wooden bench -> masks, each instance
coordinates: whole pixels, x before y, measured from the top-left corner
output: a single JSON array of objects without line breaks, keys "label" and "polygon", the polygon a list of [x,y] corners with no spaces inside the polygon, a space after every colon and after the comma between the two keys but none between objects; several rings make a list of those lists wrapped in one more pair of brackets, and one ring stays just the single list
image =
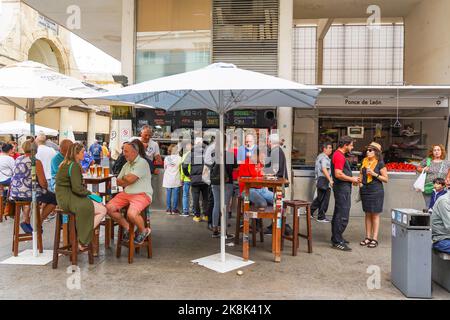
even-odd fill
[{"label": "wooden bench", "polygon": [[444,288],[450,293],[450,254],[443,253],[433,249],[432,258],[432,280]]},{"label": "wooden bench", "polygon": [[[58,208],[54,211],[56,211],[56,216],[55,235],[54,240],[53,259],[52,268],[56,269],[58,265],[59,255],[60,254],[70,257],[71,264],[75,266],[77,265],[79,251],[75,217],[74,213],[66,212]],[[93,243],[91,242],[87,250],[89,259],[89,264],[94,264]],[[61,247],[61,229],[63,229],[63,226],[68,226],[67,231],[63,233],[63,244]]]},{"label": "wooden bench", "polygon": [[[19,244],[20,242],[33,241],[32,234],[24,234],[20,233],[20,218],[21,212],[24,206],[30,206],[31,211],[31,201],[14,201],[14,216],[13,235],[12,250],[14,257],[18,256]],[[43,253],[42,228],[40,213],[40,205],[36,204],[37,215],[37,219],[36,223],[37,227],[36,233],[37,235],[37,243],[39,252]]]},{"label": "wooden bench", "polygon": [[[139,254],[140,248],[145,247],[147,248],[147,257],[148,259],[152,258],[152,233],[145,239],[143,243],[139,245],[134,243],[135,233],[135,226],[133,222],[128,221],[130,230],[129,235],[129,240],[123,240],[124,231],[123,227],[119,225],[118,238],[117,242],[116,255],[119,259],[121,255],[121,250],[122,246],[127,247],[128,249],[128,262],[129,264],[133,263],[134,255],[135,251]],[[148,213],[148,208],[140,213],[144,220],[144,225],[151,228],[150,223],[150,218]],[[128,208],[124,208],[124,213],[126,218],[126,212]]]}]

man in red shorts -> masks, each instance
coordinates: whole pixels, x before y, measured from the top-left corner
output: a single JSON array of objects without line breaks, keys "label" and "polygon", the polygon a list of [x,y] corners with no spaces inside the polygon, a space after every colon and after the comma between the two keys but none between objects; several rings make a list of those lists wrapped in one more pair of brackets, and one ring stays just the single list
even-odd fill
[{"label": "man in red shorts", "polygon": [[124,156],[127,162],[123,167],[117,179],[117,184],[125,189],[124,191],[116,195],[107,205],[108,215],[125,229],[124,239],[129,239],[129,222],[124,218],[119,211],[128,205],[127,218],[137,226],[138,232],[134,240],[135,244],[142,244],[146,238],[150,235],[152,229],[146,228],[141,214],[151,203],[152,192],[150,167],[146,160],[139,156],[139,141],[136,140],[125,144],[123,150]]}]

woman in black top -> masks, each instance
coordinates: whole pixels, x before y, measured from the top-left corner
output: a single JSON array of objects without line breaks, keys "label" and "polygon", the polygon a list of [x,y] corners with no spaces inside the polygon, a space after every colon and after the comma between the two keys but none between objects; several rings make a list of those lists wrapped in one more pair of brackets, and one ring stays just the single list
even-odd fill
[{"label": "woman in black top", "polygon": [[360,246],[367,246],[370,248],[374,248],[378,246],[378,236],[380,220],[380,215],[383,211],[384,193],[383,183],[388,183],[388,177],[387,170],[381,156],[381,146],[377,143],[373,142],[368,146],[366,154],[367,154],[362,163],[360,176],[361,178],[360,193],[363,211],[365,212],[365,220],[366,238],[360,242]]}]

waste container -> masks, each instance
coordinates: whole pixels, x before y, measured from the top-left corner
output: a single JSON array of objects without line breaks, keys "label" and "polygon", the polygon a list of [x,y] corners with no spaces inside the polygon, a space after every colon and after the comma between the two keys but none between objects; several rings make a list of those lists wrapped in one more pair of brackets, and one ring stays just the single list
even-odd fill
[{"label": "waste container", "polygon": [[392,283],[396,287],[408,298],[431,298],[431,287],[432,283],[431,278],[431,256],[432,250],[431,223],[430,214],[413,209],[392,209],[392,225],[391,278]]}]

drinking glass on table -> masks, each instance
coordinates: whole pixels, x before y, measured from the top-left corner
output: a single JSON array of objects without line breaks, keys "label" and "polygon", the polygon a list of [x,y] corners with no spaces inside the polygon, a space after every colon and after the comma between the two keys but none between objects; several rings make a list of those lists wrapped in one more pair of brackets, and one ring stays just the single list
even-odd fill
[{"label": "drinking glass on table", "polygon": [[91,165],[89,168],[89,172],[91,177],[93,177],[95,172],[95,167]]},{"label": "drinking glass on table", "polygon": [[103,168],[100,166],[97,166],[97,177],[100,178],[102,177],[102,173],[103,169],[102,171]]},{"label": "drinking glass on table", "polygon": [[103,167],[103,177],[109,177],[109,167]]}]

